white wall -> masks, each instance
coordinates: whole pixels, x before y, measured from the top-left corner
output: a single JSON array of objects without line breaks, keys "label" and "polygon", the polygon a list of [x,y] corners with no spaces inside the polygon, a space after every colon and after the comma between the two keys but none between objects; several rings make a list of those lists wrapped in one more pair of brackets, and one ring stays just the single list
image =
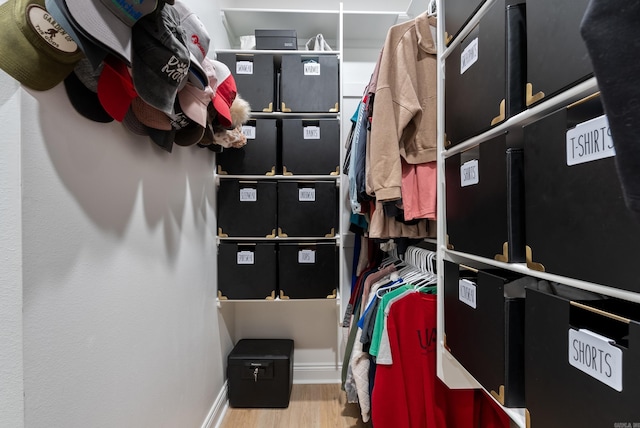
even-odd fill
[{"label": "white wall", "polygon": [[23,345],[22,322],[22,241],[21,237],[20,124],[19,117],[20,95],[19,85],[0,70],[0,121],[3,125],[0,140],[0,425],[15,428],[23,428],[23,362],[22,349]]},{"label": "white wall", "polygon": [[[224,384],[226,356],[232,345],[228,329],[215,304],[216,258],[215,235],[215,187],[212,181],[213,155],[209,150],[176,147],[171,155],[156,148],[147,139],[129,134],[118,123],[98,124],[80,117],[68,102],[62,85],[44,93],[22,89],[0,70],[0,118],[3,124],[0,148],[0,427],[202,427]],[[215,48],[228,46],[215,0],[189,0],[189,4],[209,28]]]}]

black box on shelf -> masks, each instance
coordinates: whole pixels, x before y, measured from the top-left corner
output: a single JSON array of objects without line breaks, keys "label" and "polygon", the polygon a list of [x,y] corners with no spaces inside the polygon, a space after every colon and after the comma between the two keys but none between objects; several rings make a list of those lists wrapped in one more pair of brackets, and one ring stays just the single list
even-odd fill
[{"label": "black box on shelf", "polygon": [[525,9],[522,1],[518,4],[513,0],[497,0],[488,10],[471,32],[461,42],[446,59],[445,100],[445,108],[446,120],[445,127],[447,146],[457,144],[473,136],[481,133],[501,123],[524,109],[526,58]]},{"label": "black box on shelf", "polygon": [[334,54],[322,55],[291,54],[282,56],[279,90],[280,96],[280,111],[285,112],[295,112],[299,113],[310,112],[317,112],[326,113],[339,111],[340,102],[339,87],[338,57]]},{"label": "black box on shelf", "polygon": [[340,171],[340,124],[338,119],[329,118],[309,120],[296,118],[282,120],[282,162],[284,174],[301,175],[339,175]]},{"label": "black box on shelf", "polygon": [[444,27],[446,40],[445,41],[447,45],[454,39],[470,19],[484,3],[486,0],[448,0],[442,3],[445,9],[444,17],[445,21]]},{"label": "black box on shelf", "polygon": [[277,183],[273,181],[250,181],[234,179],[221,179],[218,194],[218,236],[225,237],[275,237],[277,225]]},{"label": "black box on shelf", "polygon": [[635,270],[640,239],[640,227],[632,212],[626,208],[615,165],[613,142],[609,136],[608,123],[599,98],[591,98],[556,111],[524,127],[525,161],[525,192],[526,240],[530,256],[527,261],[531,268],[551,273],[640,293],[640,285]]},{"label": "black box on shelf", "polygon": [[525,262],[524,180],[522,139],[521,132],[517,130],[512,132],[503,134],[467,150],[449,157],[445,160],[446,180],[446,223],[448,243],[452,249],[505,262]]},{"label": "black box on shelf", "polygon": [[289,404],[293,379],[294,341],[289,339],[241,339],[235,346],[227,358],[227,373],[229,406],[244,408],[286,408]]},{"label": "black box on shelf", "polygon": [[445,261],[444,304],[446,344],[452,354],[504,407],[524,407],[525,402],[524,387],[524,308],[525,286],[537,280],[500,269],[480,270],[476,272],[466,270],[460,271],[458,263]]},{"label": "black box on shelf", "polygon": [[278,134],[277,124],[275,119],[252,119],[242,126],[243,132],[247,138],[247,144],[240,148],[225,148],[221,153],[217,154],[216,159],[219,174],[244,175],[274,175],[279,173],[277,150]]},{"label": "black box on shelf", "polygon": [[243,242],[230,242],[224,241],[219,244],[218,251],[218,298],[223,299],[274,299],[277,294],[277,280],[276,276],[277,256],[275,243],[267,242],[257,242],[253,243]]},{"label": "black box on shelf", "polygon": [[255,29],[254,33],[256,41],[256,50],[297,50],[297,34],[296,30],[284,29]]},{"label": "black box on shelf", "polygon": [[276,86],[274,56],[266,53],[262,54],[252,54],[221,52],[217,54],[217,59],[227,65],[235,79],[238,92],[251,106],[251,110],[257,112],[270,112],[275,111],[275,88]]},{"label": "black box on shelf", "polygon": [[527,2],[526,24],[527,28],[527,89],[526,102],[528,106],[561,92],[593,75],[592,65],[584,42],[580,34],[580,24],[590,0],[537,0]]},{"label": "black box on shelf", "polygon": [[327,181],[302,181],[280,180],[278,184],[278,235],[292,237],[334,237],[338,231],[337,200],[337,189],[335,180]]},{"label": "black box on shelf", "polygon": [[525,308],[525,385],[526,403],[531,427],[557,428],[570,426],[575,427],[604,427],[631,426],[640,420],[640,409],[637,398],[640,394],[640,340],[639,304],[613,299],[602,299],[589,293],[558,284],[541,281],[538,288],[527,288]]},{"label": "black box on shelf", "polygon": [[280,298],[303,299],[317,298],[315,299],[336,298],[338,285],[338,250],[335,242],[281,242],[279,246],[279,253],[278,257],[279,273],[278,285]]}]

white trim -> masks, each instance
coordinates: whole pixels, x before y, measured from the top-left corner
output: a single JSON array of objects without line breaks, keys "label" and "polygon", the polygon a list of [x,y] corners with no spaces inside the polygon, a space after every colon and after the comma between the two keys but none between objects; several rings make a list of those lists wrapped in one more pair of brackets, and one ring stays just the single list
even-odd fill
[{"label": "white trim", "polygon": [[341,383],[341,369],[340,365],[332,364],[312,364],[306,363],[294,364],[293,384],[324,384]]},{"label": "white trim", "polygon": [[227,396],[228,388],[227,381],[225,381],[205,420],[202,425],[202,428],[218,428],[221,424],[228,409],[228,400]]}]

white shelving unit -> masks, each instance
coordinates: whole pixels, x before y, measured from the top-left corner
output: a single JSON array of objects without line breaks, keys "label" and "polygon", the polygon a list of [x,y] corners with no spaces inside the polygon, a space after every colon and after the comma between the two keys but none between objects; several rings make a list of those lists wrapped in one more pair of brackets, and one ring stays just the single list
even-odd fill
[{"label": "white shelving unit", "polygon": [[[598,89],[596,79],[591,78],[514,116],[497,126],[479,135],[473,137],[449,149],[444,148],[445,137],[444,90],[445,60],[476,25],[495,1],[487,0],[460,33],[448,47],[439,44],[438,94],[438,218],[446,219],[445,201],[446,189],[445,160],[449,157],[469,149],[506,131],[526,125],[558,109],[595,93]],[[495,267],[546,280],[559,282],[577,288],[633,302],[640,302],[640,294],[610,287],[530,269],[523,263],[506,263],[448,249],[446,243],[446,222],[441,220],[438,224],[438,309],[438,376],[451,388],[477,388],[482,387],[458,362],[446,349],[444,333],[444,260],[463,264],[474,261],[474,266],[483,267]],[[525,409],[503,408],[515,425],[523,428],[527,426]],[[444,39],[444,21],[441,14],[438,24],[439,41]],[[438,0],[438,11],[444,10],[444,0]]]}]

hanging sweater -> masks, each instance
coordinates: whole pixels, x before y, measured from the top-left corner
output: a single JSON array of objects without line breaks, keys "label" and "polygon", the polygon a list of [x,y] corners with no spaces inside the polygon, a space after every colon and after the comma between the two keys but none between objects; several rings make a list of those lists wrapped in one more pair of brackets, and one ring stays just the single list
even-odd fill
[{"label": "hanging sweater", "polygon": [[409,165],[436,161],[436,96],[437,72],[436,45],[431,32],[430,25],[435,25],[435,18],[423,13],[413,20],[394,26],[389,30],[382,53],[374,102],[370,146],[370,161],[368,177],[371,181],[371,187],[377,200],[383,201],[400,199],[402,178],[401,156]]}]

